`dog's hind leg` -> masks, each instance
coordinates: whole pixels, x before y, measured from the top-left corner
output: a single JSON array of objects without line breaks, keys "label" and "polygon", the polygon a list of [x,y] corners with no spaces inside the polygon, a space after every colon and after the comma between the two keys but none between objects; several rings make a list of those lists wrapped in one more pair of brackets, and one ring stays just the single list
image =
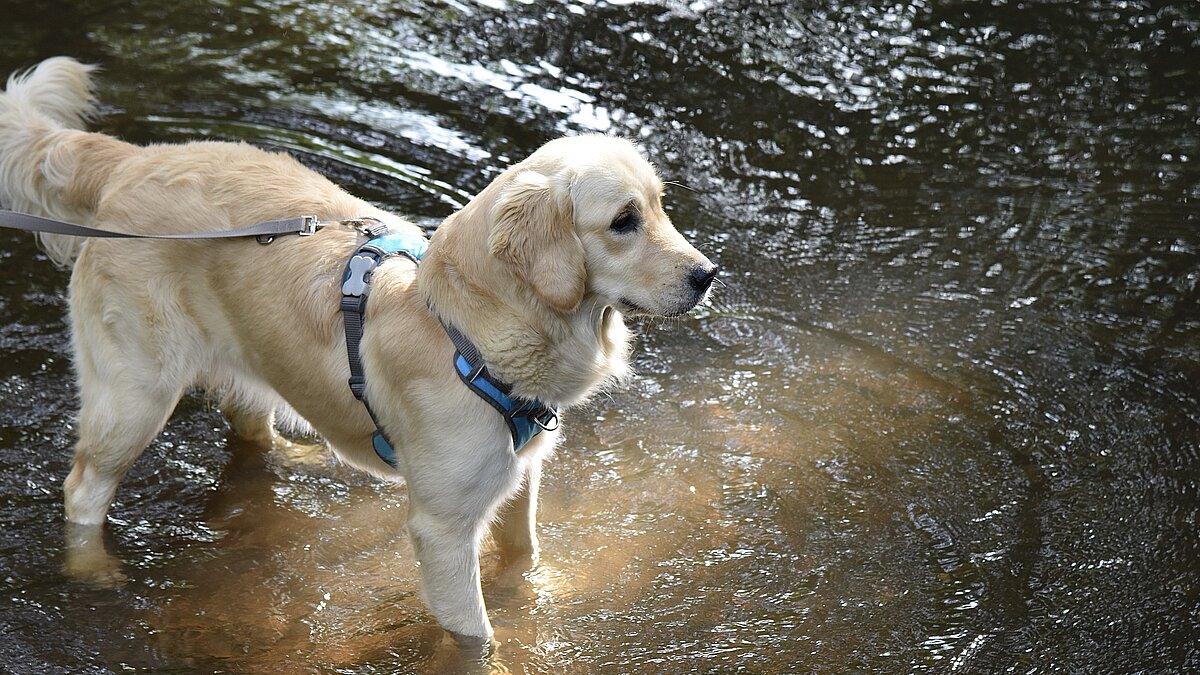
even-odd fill
[{"label": "dog's hind leg", "polygon": [[75,361],[81,402],[78,443],[75,450],[74,465],[64,484],[67,521],[84,525],[102,524],[121,478],[154,437],[158,435],[195,374],[194,359],[189,359],[187,336],[191,330],[163,311],[168,305],[145,294],[145,282],[117,283],[108,272],[114,262],[85,249],[72,276],[70,301]]},{"label": "dog's hind leg", "polygon": [[108,379],[98,376],[85,365],[79,368],[82,403],[80,422],[80,437],[75,450],[74,465],[64,484],[65,506],[67,521],[64,572],[73,580],[108,586],[124,581],[120,560],[108,552],[104,542],[104,522],[118,485],[128,469],[149,443],[161,430],[179,398],[179,392],[156,392],[152,387],[142,388],[120,375]]},{"label": "dog's hind leg", "polygon": [[104,522],[118,484],[129,468],[163,427],[179,399],[182,390],[157,391],[120,375],[108,379],[87,373],[88,368],[80,367],[80,382],[82,404],[80,418],[80,438],[75,450],[74,465],[64,484],[66,516],[69,522],[84,525],[98,525]]},{"label": "dog's hind leg", "polygon": [[272,445],[276,437],[274,429],[274,412],[270,410],[264,411],[255,409],[239,399],[236,395],[226,391],[221,396],[218,404],[221,412],[238,438],[259,445],[268,447]]}]

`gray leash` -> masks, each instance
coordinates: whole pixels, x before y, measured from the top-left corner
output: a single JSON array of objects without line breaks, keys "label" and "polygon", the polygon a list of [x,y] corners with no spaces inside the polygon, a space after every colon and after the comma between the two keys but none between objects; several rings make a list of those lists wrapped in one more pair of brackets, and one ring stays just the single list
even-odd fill
[{"label": "gray leash", "polygon": [[262,244],[269,244],[276,236],[289,234],[310,235],[315,233],[325,224],[318,221],[316,216],[310,215],[263,222],[243,228],[208,232],[154,234],[143,234],[103,230],[13,211],[0,209],[0,227],[35,232],[97,238],[201,239],[255,237]]}]

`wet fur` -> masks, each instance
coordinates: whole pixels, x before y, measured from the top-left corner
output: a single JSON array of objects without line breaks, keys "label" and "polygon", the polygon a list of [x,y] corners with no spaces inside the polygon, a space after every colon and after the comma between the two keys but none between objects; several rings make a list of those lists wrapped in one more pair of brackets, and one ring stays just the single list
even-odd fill
[{"label": "wet fur", "polygon": [[[345,462],[387,480],[407,480],[410,497],[408,525],[421,566],[425,599],[442,626],[463,637],[486,638],[492,635],[479,585],[479,543],[491,523],[505,559],[531,561],[538,553],[534,522],[541,463],[558,434],[543,433],[516,455],[501,417],[460,383],[451,366],[453,348],[426,303],[476,342],[493,372],[514,385],[515,394],[563,406],[575,405],[626,373],[629,336],[618,308],[623,297],[664,316],[688,308],[701,298],[686,277],[711,263],[681,238],[660,208],[661,181],[632,145],[619,139],[590,136],[554,141],[501,175],[438,229],[421,269],[398,257],[381,266],[374,276],[362,346],[369,398],[398,452],[399,470],[382,463],[370,447],[373,425],[362,404],[350,395],[339,304],[342,265],[362,239],[350,226],[332,226],[311,237],[283,237],[266,248],[248,240],[120,241],[43,236],[42,245],[58,264],[71,265],[70,314],[81,405],[74,465],[65,482],[66,518],[77,527],[100,527],[124,473],[164,425],[184,391],[199,385],[215,393],[236,434],[269,444],[281,416],[318,433]],[[91,109],[91,67],[60,57],[11,79],[0,99],[0,201],[5,207],[107,229],[136,232],[218,230],[311,212],[327,222],[369,216],[415,234],[416,226],[345,192],[288,156],[240,144],[208,142],[140,147],[81,129]],[[637,239],[612,236],[607,225],[630,202],[642,210],[645,222]]]}]

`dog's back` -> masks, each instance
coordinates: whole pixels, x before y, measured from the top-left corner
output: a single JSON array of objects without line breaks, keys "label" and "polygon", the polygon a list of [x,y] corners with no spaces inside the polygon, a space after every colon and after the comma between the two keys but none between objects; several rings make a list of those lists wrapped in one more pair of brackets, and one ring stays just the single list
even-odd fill
[{"label": "dog's back", "polygon": [[[268,152],[243,143],[203,141],[174,145],[136,146],[107,135],[80,130],[94,109],[90,75],[96,68],[63,56],[45,60],[34,69],[13,75],[0,98],[0,207],[104,229],[143,233],[215,230],[247,226],[260,221],[312,213],[326,220],[371,215],[394,227],[415,228],[405,221],[358,200],[287,155]],[[80,256],[86,240],[71,236],[38,234],[42,247],[56,264],[69,267]]]}]

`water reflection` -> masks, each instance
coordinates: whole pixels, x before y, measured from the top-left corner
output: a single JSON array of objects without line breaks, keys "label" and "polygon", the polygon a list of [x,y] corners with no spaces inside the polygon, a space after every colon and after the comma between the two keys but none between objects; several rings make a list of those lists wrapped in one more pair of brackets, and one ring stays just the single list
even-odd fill
[{"label": "water reflection", "polygon": [[[357,192],[433,225],[509,163],[558,133],[600,130],[637,137],[668,179],[672,217],[729,272],[713,306],[689,321],[642,326],[635,382],[571,416],[565,445],[546,473],[541,513],[542,563],[525,578],[499,578],[493,553],[485,558],[485,592],[500,643],[496,667],[528,672],[781,671],[1195,670],[1200,461],[1200,272],[1197,72],[1200,20],[1193,3],[1096,0],[1075,3],[783,2],[294,2],[197,4],[63,0],[6,7],[12,30],[0,47],[3,71],[61,52],[104,62],[102,129],[142,143],[219,136],[285,149]],[[265,456],[238,446],[204,404],[192,400],[134,470],[117,499],[113,536],[130,582],[107,592],[62,583],[59,480],[66,470],[72,405],[63,296],[66,283],[21,236],[0,234],[0,343],[7,357],[0,378],[0,519],[6,536],[0,551],[0,653],[16,673],[125,667],[146,670],[432,672],[464,665],[422,608],[403,522],[405,496],[329,463],[327,454],[283,448]]]}]

